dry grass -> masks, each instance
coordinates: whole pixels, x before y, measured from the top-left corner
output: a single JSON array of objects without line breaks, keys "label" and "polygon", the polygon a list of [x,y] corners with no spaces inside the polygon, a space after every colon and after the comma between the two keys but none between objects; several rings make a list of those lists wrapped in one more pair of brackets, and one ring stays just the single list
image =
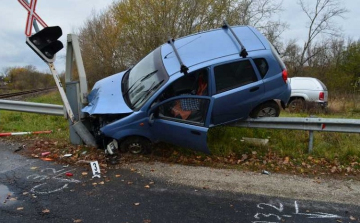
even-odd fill
[{"label": "dry grass", "polygon": [[360,93],[358,94],[349,94],[340,93],[336,94],[333,94],[330,98],[329,96],[328,108],[328,112],[331,114],[347,114],[351,113],[352,114],[356,114],[356,113],[360,114]]}]

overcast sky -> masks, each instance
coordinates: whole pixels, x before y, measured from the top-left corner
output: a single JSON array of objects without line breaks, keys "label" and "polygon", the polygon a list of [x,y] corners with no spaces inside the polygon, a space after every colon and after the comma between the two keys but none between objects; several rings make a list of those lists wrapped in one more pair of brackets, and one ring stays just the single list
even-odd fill
[{"label": "overcast sky", "polygon": [[[49,68],[25,43],[25,27],[27,15],[27,11],[23,8],[17,0],[1,0],[0,15],[0,50],[0,75],[6,67],[33,65],[40,71],[49,72]],[[66,34],[73,33],[90,17],[93,12],[99,12],[109,6],[114,0],[37,0],[36,13],[50,26],[60,26],[63,31],[63,35],[60,39],[66,47]],[[305,40],[306,25],[307,21],[299,6],[296,4],[297,0],[283,0],[283,7],[284,11],[280,16],[282,21],[286,21],[290,26],[288,30],[282,34],[282,39],[286,41],[292,38],[296,38],[300,42]],[[344,36],[356,40],[360,39],[360,11],[359,6],[360,0],[342,0],[343,4],[349,11],[346,15],[346,19],[337,19],[336,22],[343,30]],[[55,65],[59,73],[65,70],[65,48],[58,53]]]}]

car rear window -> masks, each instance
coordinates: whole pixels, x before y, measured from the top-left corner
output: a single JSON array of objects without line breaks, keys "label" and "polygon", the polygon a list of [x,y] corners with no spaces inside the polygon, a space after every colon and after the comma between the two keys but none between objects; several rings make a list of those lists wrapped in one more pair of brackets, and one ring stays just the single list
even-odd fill
[{"label": "car rear window", "polygon": [[214,70],[216,86],[216,93],[219,93],[257,81],[256,74],[250,61],[248,60],[241,60],[243,61],[232,62],[234,63],[223,64],[215,67]]},{"label": "car rear window", "polygon": [[267,61],[263,58],[256,58],[258,59],[254,59],[254,61],[260,74],[262,78],[264,78],[269,69],[269,67]]},{"label": "car rear window", "polygon": [[321,85],[324,90],[327,91],[327,88],[323,82],[318,79],[317,79]]},{"label": "car rear window", "polygon": [[282,70],[285,70],[286,68],[286,67],[284,63],[280,57],[278,52],[276,48],[275,50],[275,47],[269,42],[271,49],[272,52],[279,64]]}]

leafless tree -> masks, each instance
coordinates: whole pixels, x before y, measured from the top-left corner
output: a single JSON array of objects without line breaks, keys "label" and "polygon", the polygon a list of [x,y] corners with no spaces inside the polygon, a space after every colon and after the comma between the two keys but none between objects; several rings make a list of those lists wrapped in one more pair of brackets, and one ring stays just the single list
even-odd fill
[{"label": "leafless tree", "polygon": [[299,62],[297,69],[295,69],[295,73],[299,72],[304,65],[308,64],[315,55],[321,52],[321,49],[317,47],[312,47],[317,37],[322,34],[327,35],[334,36],[338,36],[340,28],[334,24],[334,19],[338,17],[343,17],[347,10],[342,5],[340,0],[303,0],[299,0],[298,3],[304,13],[305,13],[309,23],[307,27],[308,29],[307,38],[303,46]]}]

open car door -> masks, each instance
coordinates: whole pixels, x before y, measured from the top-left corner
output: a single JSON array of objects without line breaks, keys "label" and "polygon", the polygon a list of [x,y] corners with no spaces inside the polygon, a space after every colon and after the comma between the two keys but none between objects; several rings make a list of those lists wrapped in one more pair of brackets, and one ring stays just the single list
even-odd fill
[{"label": "open car door", "polygon": [[207,134],[210,122],[211,113],[211,109],[213,105],[213,100],[211,97],[190,95],[185,95],[172,98],[155,105],[150,109],[149,116],[150,130],[155,140],[162,141],[184,147],[186,147],[209,154],[210,152],[207,145]]}]

